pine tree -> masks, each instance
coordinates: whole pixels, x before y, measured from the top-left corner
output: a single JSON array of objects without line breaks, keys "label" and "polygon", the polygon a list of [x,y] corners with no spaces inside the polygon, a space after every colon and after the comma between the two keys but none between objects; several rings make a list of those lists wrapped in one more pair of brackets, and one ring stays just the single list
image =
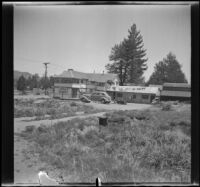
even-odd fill
[{"label": "pine tree", "polygon": [[146,63],[147,59],[143,57],[147,56],[146,55],[146,50],[143,49],[144,46],[143,41],[142,34],[141,36],[140,31],[137,31],[136,26],[134,23],[133,25],[129,31],[128,39],[126,40],[125,41],[126,48],[127,52],[127,60],[130,61],[129,80],[130,83],[141,83],[141,82],[143,79],[142,74],[143,76],[143,72],[147,69],[147,67]]},{"label": "pine tree", "polygon": [[26,80],[23,75],[21,76],[20,76],[17,82],[17,90],[21,91],[23,95],[24,93],[25,95],[26,85]]},{"label": "pine tree", "polygon": [[152,74],[149,79],[148,84],[162,84],[166,82],[173,83],[187,83],[187,81],[184,74],[181,69],[181,66],[177,60],[175,55],[174,54],[170,52],[167,56],[167,57],[163,59],[164,60],[159,62],[155,65],[154,70],[154,71]]},{"label": "pine tree", "polygon": [[111,53],[109,57],[110,61],[115,61],[111,64],[107,64],[106,67],[109,73],[114,73],[118,74],[120,81],[120,85],[124,85],[124,83],[129,83],[127,82],[138,84],[136,83],[141,83],[145,80],[142,76],[147,67],[146,63],[147,59],[143,57],[147,56],[146,55],[146,50],[143,49],[143,39],[140,33],[140,31],[137,31],[136,26],[134,23],[129,31],[128,29],[129,34],[127,38],[126,38],[119,44],[117,44],[112,48]]},{"label": "pine tree", "polygon": [[31,90],[32,90],[31,85],[32,77],[30,75],[26,81],[26,86]]},{"label": "pine tree", "polygon": [[50,87],[53,87],[54,85],[54,77],[50,76],[49,83],[50,81]]},{"label": "pine tree", "polygon": [[34,88],[38,88],[39,86],[39,76],[40,75],[36,74],[32,76],[30,83],[30,89],[32,90]]},{"label": "pine tree", "polygon": [[50,87],[51,87],[50,79],[48,77],[44,78],[46,77],[42,77],[40,80],[40,86],[42,89],[46,89]]}]

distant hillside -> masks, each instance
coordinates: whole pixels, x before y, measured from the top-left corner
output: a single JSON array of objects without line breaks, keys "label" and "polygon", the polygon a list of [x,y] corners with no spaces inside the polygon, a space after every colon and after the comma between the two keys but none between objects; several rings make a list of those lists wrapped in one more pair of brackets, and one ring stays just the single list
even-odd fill
[{"label": "distant hillside", "polygon": [[21,75],[23,75],[26,79],[30,76],[32,76],[32,74],[27,72],[22,72],[15,70],[14,71],[14,80],[18,80]]}]

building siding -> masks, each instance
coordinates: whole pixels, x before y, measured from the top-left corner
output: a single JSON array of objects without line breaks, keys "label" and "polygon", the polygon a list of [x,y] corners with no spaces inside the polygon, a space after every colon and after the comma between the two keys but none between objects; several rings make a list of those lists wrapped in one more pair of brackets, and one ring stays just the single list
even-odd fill
[{"label": "building siding", "polygon": [[62,74],[59,76],[55,76],[54,79],[54,86],[55,90],[54,93],[54,97],[59,97],[64,99],[73,98],[79,98],[82,93],[92,93],[95,91],[106,91],[106,88],[110,86],[107,83],[108,80],[112,81],[115,79],[116,81],[116,75],[112,74],[88,74],[74,71],[70,70],[71,71],[66,71]]},{"label": "building siding", "polygon": [[[107,92],[111,97],[112,100],[124,100],[129,103],[145,103],[147,104],[152,102],[152,101],[156,96],[156,94],[148,93],[141,93],[125,92],[121,92],[107,91]],[[143,97],[146,96],[145,98]]]}]

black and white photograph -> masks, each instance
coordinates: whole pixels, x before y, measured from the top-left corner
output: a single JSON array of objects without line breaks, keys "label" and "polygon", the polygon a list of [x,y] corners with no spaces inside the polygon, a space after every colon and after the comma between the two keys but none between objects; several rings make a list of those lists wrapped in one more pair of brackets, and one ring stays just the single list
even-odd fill
[{"label": "black and white photograph", "polygon": [[98,5],[60,4],[46,5],[29,4],[25,5],[15,3],[14,8],[13,45],[14,73],[13,87],[14,93],[14,184],[19,185],[61,185],[67,183],[95,183],[96,178],[102,183],[190,183],[191,179],[191,5],[182,4],[176,5],[164,4],[154,5],[132,4],[116,5],[104,4]]}]

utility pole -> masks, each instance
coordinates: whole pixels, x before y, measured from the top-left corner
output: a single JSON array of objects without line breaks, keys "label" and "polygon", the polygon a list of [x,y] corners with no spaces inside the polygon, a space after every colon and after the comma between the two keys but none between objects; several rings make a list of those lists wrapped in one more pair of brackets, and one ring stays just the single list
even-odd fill
[{"label": "utility pole", "polygon": [[47,95],[46,85],[47,83],[47,65],[51,63],[48,62],[43,63],[45,66],[45,95]]}]

